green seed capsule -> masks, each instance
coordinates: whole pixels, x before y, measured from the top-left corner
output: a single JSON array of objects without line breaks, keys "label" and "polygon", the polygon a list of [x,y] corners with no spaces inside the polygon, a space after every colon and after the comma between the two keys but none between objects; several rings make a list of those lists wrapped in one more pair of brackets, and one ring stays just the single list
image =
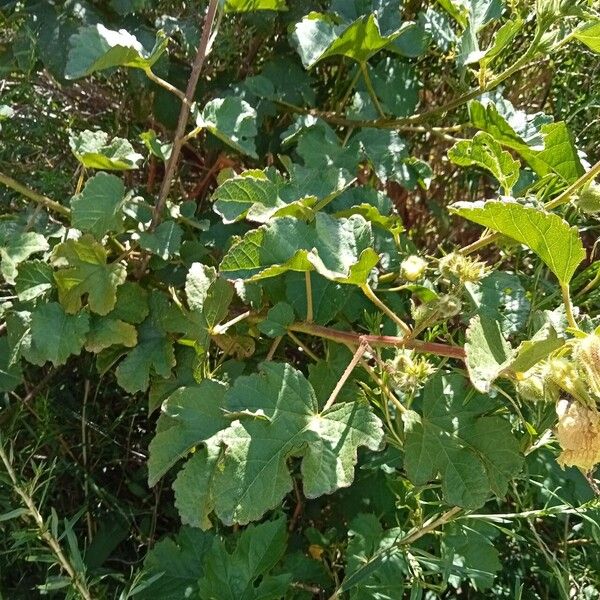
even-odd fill
[{"label": "green seed capsule", "polygon": [[574,203],[577,208],[586,214],[595,214],[600,212],[600,184],[592,183],[582,190],[578,196],[574,199]]},{"label": "green seed capsule", "polygon": [[573,351],[573,355],[579,367],[583,373],[591,391],[600,397],[600,337],[595,334],[590,334],[577,343]]}]

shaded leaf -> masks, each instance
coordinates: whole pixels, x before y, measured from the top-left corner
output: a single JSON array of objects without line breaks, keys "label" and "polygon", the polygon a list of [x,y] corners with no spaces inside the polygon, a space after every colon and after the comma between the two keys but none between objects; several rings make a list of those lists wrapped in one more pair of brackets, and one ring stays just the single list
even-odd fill
[{"label": "shaded leaf", "polygon": [[128,140],[121,138],[113,138],[110,142],[108,134],[102,131],[95,131],[85,130],[77,134],[70,134],[69,145],[75,157],[84,167],[105,170],[129,170],[138,168],[138,162],[143,159],[142,155],[136,152]]},{"label": "shaded leaf", "polygon": [[35,232],[17,233],[15,232],[0,236],[0,271],[6,282],[10,284],[14,285],[17,274],[17,268],[19,264],[25,261],[33,254],[46,251],[49,247],[48,243],[44,236]]},{"label": "shaded leaf", "polygon": [[22,262],[18,267],[18,272],[15,281],[15,290],[19,299],[24,302],[29,301],[44,295],[51,290],[54,285],[54,274],[52,268],[46,263],[40,260]]},{"label": "shaded leaf", "polygon": [[153,232],[142,232],[139,236],[139,241],[142,248],[155,254],[164,260],[167,260],[178,253],[181,245],[181,240],[183,232],[176,222],[171,220],[161,223]]}]

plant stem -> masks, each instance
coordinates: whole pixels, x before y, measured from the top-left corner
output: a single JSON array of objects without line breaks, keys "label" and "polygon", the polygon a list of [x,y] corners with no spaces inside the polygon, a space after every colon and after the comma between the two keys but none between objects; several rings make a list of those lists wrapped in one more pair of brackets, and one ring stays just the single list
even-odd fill
[{"label": "plant stem", "polygon": [[344,331],[305,322],[298,322],[289,326],[287,330],[304,333],[348,345],[349,344],[356,346],[363,340],[373,347],[393,347],[413,349],[418,352],[431,354],[465,361],[465,352],[462,347],[433,342],[428,342],[402,337],[370,335],[362,335],[354,332]]},{"label": "plant stem", "polygon": [[369,74],[367,64],[364,62],[360,62],[360,69],[370,97],[377,111],[383,120],[386,118],[385,113],[382,108],[376,93],[373,87],[372,81]]},{"label": "plant stem", "polygon": [[287,334],[298,347],[304,352],[313,360],[317,362],[320,360],[318,356],[299,339],[295,334],[288,330]]},{"label": "plant stem", "polygon": [[566,315],[567,321],[570,327],[579,331],[579,327],[574,317],[573,306],[570,295],[570,289],[568,284],[561,284],[561,289],[563,301],[565,308]]},{"label": "plant stem", "polygon": [[154,209],[150,230],[152,230],[160,223],[163,210],[172,185],[173,178],[185,138],[185,131],[200,74],[207,55],[210,50],[211,33],[219,4],[219,0],[210,0],[204,23],[201,37],[184,97],[185,99],[182,104],[174,137],[171,155],[167,163],[157,203]]},{"label": "plant stem", "polygon": [[0,172],[0,183],[14,190],[33,201],[61,215],[66,217],[70,216],[70,209],[51,199],[28,188],[7,175]]},{"label": "plant stem", "polygon": [[235,317],[223,324],[215,326],[213,330],[214,334],[223,334],[232,326],[246,319],[251,315],[251,311],[246,311]]},{"label": "plant stem", "polygon": [[310,323],[313,321],[313,299],[312,292],[311,271],[305,271],[305,282],[307,301],[307,312],[306,321]]},{"label": "plant stem", "polygon": [[[596,177],[600,172],[600,160],[585,173],[553,200],[547,202],[544,206],[545,210],[551,210],[568,202],[571,196],[587,183]],[[485,235],[477,241],[461,249],[460,254],[467,255],[477,251],[485,247],[501,238],[501,234],[497,233],[493,233]]]},{"label": "plant stem", "polygon": [[156,75],[149,66],[143,71],[149,79],[161,87],[177,96],[184,104],[188,104],[188,100],[183,92],[165,80]]},{"label": "plant stem", "polygon": [[360,286],[365,296],[383,312],[402,329],[406,336],[411,334],[411,328],[383,302],[378,298],[369,285],[365,283],[364,285]]},{"label": "plant stem", "polygon": [[414,530],[399,540],[398,539],[397,545],[408,545],[427,534],[452,520],[462,509],[459,507],[455,506],[438,517],[434,519],[432,518],[427,521],[420,527]]},{"label": "plant stem", "polygon": [[351,360],[329,397],[323,408],[323,412],[329,409],[334,403],[339,393],[350,375],[362,357],[366,349],[367,345],[364,341],[361,341]]},{"label": "plant stem", "polygon": [[14,492],[20,497],[28,511],[29,516],[35,523],[41,537],[54,554],[63,570],[67,573],[71,580],[74,587],[84,600],[92,600],[92,596],[85,582],[81,580],[79,574],[65,554],[64,554],[59,542],[46,527],[45,523],[34,502],[32,497],[20,486],[18,479],[4,448],[2,436],[0,439],[0,458],[11,481]]}]

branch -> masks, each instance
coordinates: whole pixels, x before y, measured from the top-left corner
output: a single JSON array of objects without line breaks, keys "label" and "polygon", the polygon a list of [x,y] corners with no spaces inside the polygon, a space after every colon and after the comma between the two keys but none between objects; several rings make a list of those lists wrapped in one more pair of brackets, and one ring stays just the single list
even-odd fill
[{"label": "branch", "polygon": [[172,181],[185,139],[185,131],[200,74],[210,47],[212,29],[220,0],[210,0],[203,27],[202,34],[192,68],[185,95],[180,111],[174,137],[171,155],[167,164],[157,203],[154,209],[150,230],[154,229],[160,222],[163,210],[172,185]]},{"label": "branch", "polygon": [[392,336],[364,335],[358,333],[338,330],[310,323],[299,322],[288,326],[289,330],[308,334],[340,343],[358,346],[363,341],[374,347],[394,347],[412,349],[418,352],[431,354],[465,361],[465,352],[462,347],[445,344]]},{"label": "branch", "polygon": [[0,183],[14,190],[40,205],[65,217],[69,217],[71,212],[69,208],[64,206],[44,195],[38,193],[28,188],[7,175],[0,172]]}]

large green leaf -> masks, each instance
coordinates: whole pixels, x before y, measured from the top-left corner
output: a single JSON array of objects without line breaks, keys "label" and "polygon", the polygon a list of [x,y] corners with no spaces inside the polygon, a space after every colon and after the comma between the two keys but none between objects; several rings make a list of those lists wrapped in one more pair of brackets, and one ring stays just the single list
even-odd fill
[{"label": "large green leaf", "polygon": [[349,596],[350,600],[369,600],[373,598],[384,600],[390,600],[403,597],[405,589],[405,583],[404,579],[407,567],[405,559],[400,549],[393,546],[401,536],[401,531],[398,527],[385,532],[375,514],[359,514],[349,525],[348,533],[349,541],[346,550],[346,565],[345,578],[341,585],[342,590],[350,592]]},{"label": "large green leaf", "polygon": [[287,10],[286,0],[225,0],[224,9],[225,13],[236,12],[246,12],[262,10],[266,10],[283,11]]},{"label": "large green leaf", "polygon": [[86,235],[79,240],[69,240],[55,247],[53,254],[53,261],[56,266],[64,267],[55,272],[54,276],[58,289],[60,302],[68,313],[74,314],[82,307],[82,297],[86,297],[90,310],[101,315],[106,315],[113,309],[116,303],[116,295],[117,287],[125,281],[127,274],[125,266],[119,263],[107,264],[107,252],[103,245]]},{"label": "large green leaf", "polygon": [[66,79],[75,79],[87,76],[95,72],[121,66],[137,68],[144,70],[150,68],[166,50],[168,41],[162,32],[158,33],[155,45],[151,51],[147,52],[137,38],[124,29],[116,31],[107,28],[101,24],[83,27],[70,38],[70,49],[65,74]]},{"label": "large green leaf", "polygon": [[17,274],[17,268],[19,264],[25,261],[33,254],[46,251],[49,247],[48,243],[44,236],[40,234],[32,232],[20,233],[12,232],[5,235],[0,235],[0,272],[7,283],[14,285]]},{"label": "large green leaf", "polygon": [[150,311],[149,315],[138,328],[138,345],[132,349],[118,366],[116,370],[117,381],[122,388],[131,393],[147,390],[150,383],[150,375],[155,374],[164,378],[168,378],[175,363],[175,356],[173,348],[173,342],[165,327],[165,320],[168,315],[170,307],[166,297],[155,291],[150,296],[149,301]]},{"label": "large green leaf", "polygon": [[125,197],[125,187],[121,179],[111,174],[100,172],[88,180],[82,192],[71,198],[71,222],[72,226],[84,232],[90,232],[97,238],[101,239],[106,233],[111,232],[119,233],[122,229],[124,216],[122,210]]},{"label": "large green leaf", "polygon": [[575,38],[582,42],[592,50],[597,53],[600,53],[600,19],[595,19],[590,21],[588,25],[574,35]]},{"label": "large green leaf", "polygon": [[496,142],[492,136],[485,132],[478,132],[472,140],[465,140],[457,142],[448,152],[448,156],[452,162],[461,166],[478,166],[492,173],[501,185],[505,195],[510,195],[513,187],[519,178],[520,170],[520,163],[513,159],[509,152],[502,150],[501,146]]},{"label": "large green leaf", "polygon": [[378,261],[379,257],[372,247],[373,237],[370,224],[361,216],[355,215],[347,219],[336,219],[324,213],[318,213],[314,222],[309,224],[295,218],[279,218],[260,228],[250,232],[239,242],[233,245],[222,261],[220,268],[222,274],[229,279],[256,280],[276,276],[287,271],[302,271],[315,270],[328,279],[348,283],[362,284]]},{"label": "large green leaf", "polygon": [[25,302],[48,294],[54,285],[54,274],[50,265],[43,261],[39,260],[33,260],[20,263],[18,267],[18,273],[15,280],[15,290],[19,299]]},{"label": "large green leaf", "polygon": [[68,315],[58,303],[52,302],[41,306],[32,313],[31,322],[31,344],[36,355],[52,363],[55,367],[66,363],[69,356],[80,354],[89,328],[89,316],[84,312],[74,315]]},{"label": "large green leaf", "polygon": [[492,383],[501,372],[505,363],[513,351],[504,338],[498,322],[477,315],[471,321],[467,330],[465,343],[466,363],[470,379],[475,389],[483,393],[489,393]]},{"label": "large green leaf", "polygon": [[[171,447],[170,459],[158,462],[165,467],[182,451],[205,442],[209,451],[195,451],[174,484],[177,504],[184,522],[202,526],[211,508],[224,523],[246,523],[260,518],[266,511],[279,505],[284,497],[292,488],[292,480],[286,461],[292,456],[302,457],[302,473],[304,494],[311,499],[352,484],[358,447],[365,446],[373,450],[379,449],[383,436],[381,424],[364,401],[337,404],[323,413],[319,411],[314,391],[304,376],[289,365],[276,363],[262,363],[260,374],[237,378],[224,400],[225,416],[230,419],[230,425],[212,437],[201,417],[186,417],[186,422],[200,422],[195,441],[190,429],[175,409],[164,423],[163,445]],[[221,397],[211,399],[195,388],[183,393],[190,410],[205,410],[200,407],[209,401],[216,409]],[[168,440],[168,433],[172,428],[176,441],[174,447]],[[159,474],[163,469],[153,468],[153,474]],[[154,452],[159,452],[159,446],[153,444]]]},{"label": "large green leaf", "polygon": [[203,110],[196,115],[196,126],[207,130],[225,144],[234,148],[237,152],[257,158],[254,140],[257,134],[256,119],[256,111],[246,102],[237,97],[228,96],[224,98],[217,98],[210,101],[204,106]]},{"label": "large green leaf", "polygon": [[332,56],[345,56],[363,64],[372,56],[393,42],[400,34],[400,30],[393,31],[388,35],[382,35],[378,24],[373,14],[362,17],[348,24],[338,25],[328,16],[320,13],[312,12],[295,25],[293,36],[300,56],[305,67],[310,68],[319,61]]},{"label": "large green leaf", "polygon": [[185,600],[189,598],[198,597],[198,582],[204,573],[203,565],[207,555],[211,550],[214,537],[212,533],[204,532],[196,528],[183,527],[175,537],[162,539],[149,551],[144,561],[144,568],[151,583],[142,589],[137,596],[146,600]]},{"label": "large green leaf", "polygon": [[171,219],[162,223],[153,232],[142,232],[139,236],[140,246],[158,256],[164,260],[167,260],[177,254],[180,249],[183,232],[177,223]]},{"label": "large green leaf", "polygon": [[291,577],[287,574],[272,575],[268,572],[280,561],[287,547],[286,519],[281,517],[275,521],[250,526],[241,533],[232,552],[229,552],[227,546],[223,540],[216,538],[204,561],[204,575],[199,582],[199,598],[217,598],[221,600],[278,600],[285,595],[289,587]]},{"label": "large green leaf", "polygon": [[578,266],[585,257],[585,251],[576,227],[572,227],[558,215],[536,208],[522,205],[516,202],[488,201],[484,202],[458,202],[451,206],[451,210],[461,216],[525,244],[538,255],[563,284],[568,284]]},{"label": "large green leaf", "polygon": [[137,343],[137,330],[132,324],[116,319],[105,317],[92,316],[90,320],[90,329],[87,335],[85,345],[85,349],[90,352],[98,353],[105,349],[115,345],[126,347],[134,347]]},{"label": "large green leaf", "polygon": [[115,170],[119,171],[137,169],[139,161],[143,159],[142,155],[136,152],[128,140],[121,138],[114,138],[110,141],[107,133],[103,131],[95,131],[85,130],[77,134],[72,134],[69,139],[69,145],[75,157],[84,167],[105,170]]},{"label": "large green leaf", "polygon": [[505,418],[485,415],[498,407],[491,398],[470,392],[463,377],[457,374],[447,375],[438,374],[428,381],[423,391],[422,414],[411,412],[404,417],[406,433],[405,449],[405,465],[408,476],[416,485],[424,485],[439,476],[445,501],[449,504],[475,510],[483,505],[491,492],[501,497],[506,493],[509,481],[519,472],[522,462],[518,442],[512,434],[510,423]]}]

